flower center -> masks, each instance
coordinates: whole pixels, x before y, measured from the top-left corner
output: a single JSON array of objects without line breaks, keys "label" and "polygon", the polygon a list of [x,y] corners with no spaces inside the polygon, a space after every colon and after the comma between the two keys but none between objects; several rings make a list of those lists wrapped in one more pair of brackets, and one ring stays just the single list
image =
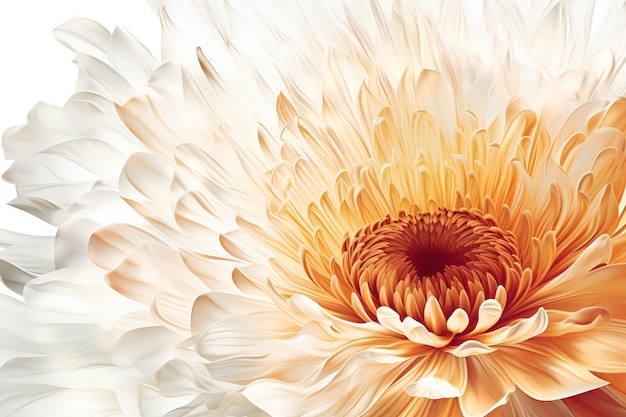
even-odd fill
[{"label": "flower center", "polygon": [[513,235],[500,229],[492,218],[474,210],[449,210],[441,209],[433,213],[409,214],[401,213],[395,220],[389,216],[360,230],[352,237],[345,238],[342,249],[342,260],[338,276],[358,296],[369,319],[375,319],[377,307],[386,306],[391,307],[402,317],[410,316],[417,320],[422,321],[426,301],[432,296],[437,298],[444,314],[448,315],[458,308],[463,308],[471,318],[479,304],[487,298],[495,298],[498,286],[506,287],[511,280],[519,279],[521,271],[516,240]]},{"label": "flower center", "polygon": [[422,246],[415,243],[407,252],[407,256],[413,264],[418,275],[425,276],[431,276],[444,271],[446,266],[451,265],[463,265],[465,258],[462,251],[454,250],[450,248],[442,247],[434,242],[428,242]]}]

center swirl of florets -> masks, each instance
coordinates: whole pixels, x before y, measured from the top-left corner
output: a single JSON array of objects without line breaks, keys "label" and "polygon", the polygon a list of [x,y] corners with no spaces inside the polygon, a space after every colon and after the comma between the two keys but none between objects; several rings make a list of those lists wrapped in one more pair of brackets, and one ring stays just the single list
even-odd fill
[{"label": "center swirl of florets", "polygon": [[429,297],[436,297],[445,315],[450,315],[456,308],[462,308],[471,316],[483,300],[495,297],[498,286],[506,286],[508,282],[517,278],[521,272],[516,240],[511,233],[501,230],[492,217],[484,215],[476,210],[449,210],[441,209],[434,212],[413,214],[400,213],[397,218],[386,217],[361,229],[343,242],[341,274],[361,300],[361,304],[368,309],[367,314],[374,320],[377,308],[384,306],[390,307],[402,317],[410,316],[417,320],[422,320],[424,306]]}]

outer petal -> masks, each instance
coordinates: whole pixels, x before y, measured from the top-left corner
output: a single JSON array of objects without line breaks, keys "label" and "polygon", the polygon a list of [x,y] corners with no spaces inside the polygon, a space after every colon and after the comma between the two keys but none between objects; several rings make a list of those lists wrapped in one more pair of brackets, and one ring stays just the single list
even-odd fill
[{"label": "outer petal", "polygon": [[21,293],[25,284],[38,275],[50,272],[54,269],[54,259],[53,255],[54,241],[54,237],[34,236],[30,236],[13,233],[6,231],[0,231],[0,241],[7,247],[0,252],[0,277],[2,281],[8,288],[17,293]]},{"label": "outer petal", "polygon": [[524,393],[533,398],[544,401],[554,401],[589,391],[607,385],[607,382],[597,377],[581,364],[557,355],[554,351],[538,344],[540,343],[528,343],[519,347],[501,347],[498,351],[491,354],[500,365],[501,369],[505,369],[510,378]]},{"label": "outer petal", "polygon": [[[557,417],[577,417],[586,415],[584,414],[576,414],[562,401],[539,401],[529,397],[518,390],[509,397],[507,403],[490,413],[488,417],[515,417],[519,416],[534,417],[552,416]],[[591,414],[594,415],[603,415],[601,414]]]},{"label": "outer petal", "polygon": [[[391,385],[400,371],[401,366],[378,363],[369,363],[353,358],[348,360],[339,372],[329,378],[313,381],[301,381],[295,384],[287,384],[271,380],[260,380],[248,385],[244,391],[245,396],[260,408],[272,415],[309,417],[335,415],[333,416],[361,415],[368,411]],[[370,382],[363,385],[364,379]],[[297,397],[301,401],[294,401]]]},{"label": "outer petal", "polygon": [[415,366],[416,370],[411,372],[402,380],[416,379],[416,382],[412,382],[405,386],[405,390],[410,396],[421,397],[436,400],[443,398],[454,398],[459,397],[465,392],[468,378],[465,359],[456,357],[446,353],[435,351],[430,355],[423,358]]},{"label": "outer petal", "polygon": [[[138,381],[138,374],[131,368],[118,368],[110,354],[113,340],[110,334],[105,334],[93,319],[43,310],[38,310],[2,295],[0,306],[3,317],[19,317],[21,321],[9,320],[0,320],[0,329],[3,347],[2,354],[20,352],[23,356],[8,361],[0,369],[0,382],[2,397],[0,408],[3,415],[21,417],[29,415],[72,416],[93,416],[104,415],[121,416],[127,413],[135,413],[136,403],[126,402],[124,391],[131,393]],[[26,325],[30,332],[22,331]]]},{"label": "outer petal", "polygon": [[626,352],[622,346],[626,337],[626,322],[622,320],[614,320],[609,323],[595,327],[587,331],[576,332],[551,338],[540,338],[537,343],[549,343],[560,352],[587,369],[594,372],[615,373],[626,373]]},{"label": "outer petal", "polygon": [[[144,87],[150,72],[156,67],[156,62],[139,42],[122,30],[116,30],[112,35],[95,22],[85,19],[76,19],[58,28],[58,33],[64,43],[76,51],[79,68],[78,91],[62,109],[44,104],[38,105],[30,112],[27,126],[9,129],[4,135],[3,142],[7,158],[15,159],[13,166],[6,172],[4,178],[17,186],[19,196],[11,203],[56,225],[68,216],[70,206],[93,188],[115,189],[118,176],[125,159],[131,152],[141,149],[139,144],[121,122],[114,111],[113,100],[127,100],[135,89]],[[129,56],[142,57],[142,61],[125,59]],[[84,32],[94,33],[94,37],[87,39]],[[99,74],[100,78],[95,78],[93,74]]]},{"label": "outer petal", "polygon": [[626,394],[622,391],[616,389],[611,386],[607,387],[564,399],[563,402],[572,412],[576,416],[584,416],[588,415],[601,416],[618,416],[623,413],[626,408]]},{"label": "outer petal", "polygon": [[[484,416],[507,401],[509,395],[515,391],[515,385],[512,379],[508,375],[508,370],[502,366],[488,355],[481,355],[467,358],[467,367],[468,377],[467,388],[459,400],[462,413],[466,417],[480,417]],[[485,384],[484,381],[489,381],[489,384]]]}]

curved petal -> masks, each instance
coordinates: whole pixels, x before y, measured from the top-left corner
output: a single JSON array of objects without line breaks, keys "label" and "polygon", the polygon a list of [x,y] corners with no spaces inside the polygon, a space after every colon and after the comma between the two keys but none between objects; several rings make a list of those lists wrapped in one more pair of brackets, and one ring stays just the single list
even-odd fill
[{"label": "curved petal", "polygon": [[610,386],[598,389],[568,398],[564,399],[563,403],[571,410],[573,415],[578,416],[594,415],[597,416],[617,416],[623,413],[626,408],[626,394]]},{"label": "curved petal", "polygon": [[623,342],[626,335],[626,323],[622,320],[613,320],[610,323],[592,328],[586,331],[582,331],[547,339],[545,340],[553,344],[561,352],[576,363],[594,372],[617,373],[621,373],[626,372],[626,353],[623,347]]},{"label": "curved petal", "polygon": [[359,360],[350,359],[336,374],[332,374],[327,378],[316,380],[304,380],[291,384],[269,379],[258,380],[248,385],[244,390],[244,394],[250,401],[269,414],[290,417],[336,416],[353,414],[362,415],[368,411],[393,383],[406,364],[391,366],[387,364],[365,363]]},{"label": "curved petal", "polygon": [[503,344],[510,345],[515,345],[543,333],[548,326],[548,315],[543,308],[539,308],[537,312],[533,316],[522,319],[513,325],[505,326],[491,332],[476,336],[476,340],[490,346]]},{"label": "curved petal", "polygon": [[[549,402],[536,400],[526,395],[522,392],[518,390],[509,396],[507,403],[490,413],[488,417],[515,417],[521,415],[527,417],[541,417],[545,416],[564,417],[581,417],[587,414],[578,414],[574,412],[562,401],[553,401]],[[601,414],[590,414],[593,415],[603,415]]]},{"label": "curved petal", "polygon": [[426,357],[422,358],[416,366],[420,371],[410,372],[406,378],[416,379],[415,382],[408,383],[404,388],[409,395],[416,397],[421,397],[436,400],[444,398],[454,398],[459,397],[464,393],[467,382],[467,370],[465,360],[446,353],[436,351],[432,354]]},{"label": "curved petal", "polygon": [[564,357],[559,356],[538,342],[533,344],[528,343],[517,347],[502,346],[492,354],[501,367],[505,369],[510,379],[527,395],[540,401],[554,401],[593,390],[605,386],[607,382],[597,377],[582,365]]},{"label": "curved petal", "polygon": [[[508,370],[500,365],[491,355],[480,355],[466,358],[468,378],[466,390],[459,399],[461,411],[465,417],[480,417],[484,416],[501,405],[507,402],[508,397],[515,391],[515,384],[508,375]],[[486,385],[484,381],[490,381]]]}]

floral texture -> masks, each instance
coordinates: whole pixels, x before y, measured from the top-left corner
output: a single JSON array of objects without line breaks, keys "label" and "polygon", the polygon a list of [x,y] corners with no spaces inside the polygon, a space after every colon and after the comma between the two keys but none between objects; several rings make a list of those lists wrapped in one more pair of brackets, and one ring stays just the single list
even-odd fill
[{"label": "floral texture", "polygon": [[3,139],[6,156],[15,161],[3,177],[18,189],[12,204],[58,227],[54,238],[3,232],[0,273],[5,284],[24,299],[1,298],[0,343],[5,364],[0,370],[0,409],[5,416],[466,416],[626,416],[626,221],[624,216],[626,177],[626,10],[623,4],[580,1],[483,2],[245,1],[162,0],[153,2],[162,22],[162,57],[156,58],[125,30],[109,32],[91,20],[76,19],[57,28],[57,39],[76,52],[79,78],[76,92],[62,109],[41,104],[30,113],[27,125],[7,131]]}]

